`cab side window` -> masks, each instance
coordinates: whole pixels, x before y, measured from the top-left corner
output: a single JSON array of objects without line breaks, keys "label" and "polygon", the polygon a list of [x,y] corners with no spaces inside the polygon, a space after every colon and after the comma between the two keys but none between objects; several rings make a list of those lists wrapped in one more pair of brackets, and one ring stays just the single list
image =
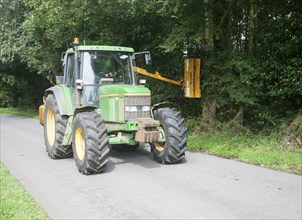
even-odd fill
[{"label": "cab side window", "polygon": [[74,56],[72,53],[70,56],[69,54],[67,58],[66,71],[65,82],[67,86],[73,86],[74,84]]}]

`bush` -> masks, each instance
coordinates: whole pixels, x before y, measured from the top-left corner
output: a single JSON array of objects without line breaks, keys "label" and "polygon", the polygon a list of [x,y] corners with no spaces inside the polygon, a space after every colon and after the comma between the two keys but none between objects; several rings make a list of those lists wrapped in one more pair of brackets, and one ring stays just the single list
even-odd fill
[{"label": "bush", "polygon": [[287,142],[287,146],[290,148],[302,148],[302,114],[300,113],[299,113],[290,124],[287,130],[287,137],[286,135]]}]

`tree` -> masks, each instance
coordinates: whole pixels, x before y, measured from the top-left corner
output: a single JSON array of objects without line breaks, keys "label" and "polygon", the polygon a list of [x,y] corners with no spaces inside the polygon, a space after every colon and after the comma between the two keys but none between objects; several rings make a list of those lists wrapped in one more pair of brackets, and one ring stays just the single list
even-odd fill
[{"label": "tree", "polygon": [[[138,51],[150,50],[155,64],[149,71],[157,70],[173,79],[183,75],[183,52],[187,52],[189,56],[202,56],[202,100],[186,100],[181,97],[182,91],[177,87],[149,79],[148,84],[152,91],[154,103],[166,100],[181,104],[182,109],[186,115],[202,117],[207,124],[217,121],[248,124],[254,127],[266,124],[276,125],[285,118],[290,119],[301,109],[301,85],[302,65],[301,52],[302,38],[301,30],[302,2],[297,0],[251,0],[247,1],[227,0],[115,0],[84,1],[78,0],[71,1],[53,0],[1,0],[0,5],[0,14],[1,30],[0,35],[1,73],[5,79],[13,79],[7,75],[13,76],[16,83],[26,79],[29,86],[37,74],[54,83],[54,76],[63,74],[60,59],[61,53],[71,46],[73,36],[81,37],[81,43],[129,46]],[[7,80],[1,84],[8,85]]]}]

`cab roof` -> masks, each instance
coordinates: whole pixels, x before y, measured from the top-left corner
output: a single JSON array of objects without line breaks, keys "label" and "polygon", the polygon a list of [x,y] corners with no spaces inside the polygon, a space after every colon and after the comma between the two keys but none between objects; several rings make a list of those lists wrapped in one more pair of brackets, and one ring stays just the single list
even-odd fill
[{"label": "cab roof", "polygon": [[[78,51],[103,51],[120,52],[134,52],[134,49],[129,47],[114,46],[98,45],[88,45],[90,46],[84,45],[80,45],[82,46],[78,46]],[[67,53],[73,53],[73,48],[71,48],[67,50]]]}]

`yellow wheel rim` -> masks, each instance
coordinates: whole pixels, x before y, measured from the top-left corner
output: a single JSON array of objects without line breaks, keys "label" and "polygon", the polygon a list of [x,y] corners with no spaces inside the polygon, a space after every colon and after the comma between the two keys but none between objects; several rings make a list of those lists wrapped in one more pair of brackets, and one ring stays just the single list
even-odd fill
[{"label": "yellow wheel rim", "polygon": [[49,108],[47,112],[47,128],[46,126],[47,131],[47,135],[48,141],[51,146],[54,145],[55,139],[55,128],[56,130],[55,118],[53,109]]},{"label": "yellow wheel rim", "polygon": [[164,151],[165,143],[166,142],[160,143],[161,142],[156,142],[155,145],[155,149],[159,152],[160,152]]},{"label": "yellow wheel rim", "polygon": [[[157,142],[154,144],[155,146],[156,151],[160,153],[164,151],[165,147],[165,142]],[[164,135],[163,132],[163,130],[160,130],[160,135]],[[164,129],[162,125],[161,124],[161,128]]]},{"label": "yellow wheel rim", "polygon": [[83,132],[81,128],[77,128],[75,135],[75,140],[76,152],[79,159],[82,160],[84,159],[86,147],[85,148],[85,143],[84,136]]}]

